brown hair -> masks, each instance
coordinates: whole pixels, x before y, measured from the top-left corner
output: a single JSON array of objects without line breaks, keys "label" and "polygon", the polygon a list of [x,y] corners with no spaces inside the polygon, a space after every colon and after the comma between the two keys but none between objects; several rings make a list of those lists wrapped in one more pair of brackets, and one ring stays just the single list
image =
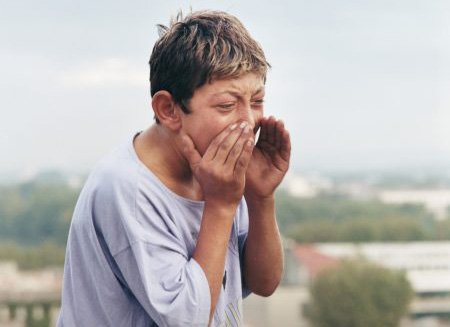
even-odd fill
[{"label": "brown hair", "polygon": [[234,78],[250,72],[257,73],[265,80],[270,65],[266,60],[263,50],[237,18],[223,11],[203,11],[191,12],[184,19],[181,10],[170,23],[170,27],[158,25],[159,35],[160,37],[155,44],[149,61],[150,69],[150,89],[152,97],[157,91],[164,90],[170,92],[174,100],[185,113],[189,113],[188,102],[195,90],[213,79]]}]

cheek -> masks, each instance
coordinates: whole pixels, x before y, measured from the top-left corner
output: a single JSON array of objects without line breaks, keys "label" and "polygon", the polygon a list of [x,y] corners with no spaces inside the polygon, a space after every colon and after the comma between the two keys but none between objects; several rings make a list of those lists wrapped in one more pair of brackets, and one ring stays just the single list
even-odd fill
[{"label": "cheek", "polygon": [[224,127],[210,124],[206,124],[206,125],[202,127],[198,127],[191,131],[191,137],[199,153],[203,156],[206,151],[211,143],[227,126]]}]

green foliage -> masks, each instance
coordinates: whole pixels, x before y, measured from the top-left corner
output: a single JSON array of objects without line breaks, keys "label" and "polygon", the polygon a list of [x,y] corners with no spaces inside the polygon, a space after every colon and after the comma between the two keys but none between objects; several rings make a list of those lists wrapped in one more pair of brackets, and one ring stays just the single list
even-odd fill
[{"label": "green foliage", "polygon": [[[322,194],[317,197],[308,199],[297,199],[280,190],[277,194],[276,208],[278,224],[282,233],[300,242],[344,242],[399,241],[450,240],[450,220],[438,222],[420,205],[390,205],[375,201],[357,201],[340,194]],[[45,176],[32,182],[8,186],[0,186],[0,259],[13,259],[18,261],[21,268],[30,269],[43,266],[63,263],[64,251],[73,210],[80,190],[71,188],[65,182],[63,177]]]},{"label": "green foliage", "polygon": [[38,269],[50,266],[61,266],[64,264],[65,252],[65,248],[57,244],[51,242],[47,242],[37,247],[27,247],[19,246],[18,244],[10,242],[11,243],[0,243],[0,261],[13,261],[17,262],[19,269],[27,270]]},{"label": "green foliage", "polygon": [[61,245],[65,245],[72,214],[79,191],[70,188],[64,184],[54,184],[27,183],[14,186],[0,188],[0,241],[13,241],[23,245],[32,246],[41,244],[44,242],[51,241]]},{"label": "green foliage", "polygon": [[60,266],[64,264],[65,246],[73,210],[80,190],[71,188],[62,182],[45,183],[37,181],[15,185],[0,187],[0,260],[7,260],[16,261],[20,269],[36,269],[48,266]]},{"label": "green foliage", "polygon": [[437,222],[435,229],[436,231],[435,235],[437,240],[449,240],[450,238],[450,217],[445,220]]},{"label": "green foliage", "polygon": [[359,201],[335,194],[323,194],[317,197],[308,199],[295,198],[283,192],[278,192],[277,197],[277,204],[276,208],[278,221],[281,232],[299,242],[362,242],[444,240],[450,240],[450,225],[449,221],[437,222],[432,216],[422,205],[399,205],[385,204],[375,200]]},{"label": "green foliage", "polygon": [[305,314],[315,327],[397,327],[400,320],[406,313],[410,302],[413,296],[413,291],[403,272],[389,270],[360,259],[361,260],[344,261],[338,268],[326,270],[319,274],[311,286],[311,298],[305,309]]},{"label": "green foliage", "polygon": [[299,223],[286,232],[287,235],[300,242],[360,242],[383,241],[419,241],[429,239],[433,235],[427,235],[421,222],[407,217],[380,217],[380,219],[369,219],[365,218],[353,219],[348,219],[338,223],[326,220],[318,221],[307,221]]}]

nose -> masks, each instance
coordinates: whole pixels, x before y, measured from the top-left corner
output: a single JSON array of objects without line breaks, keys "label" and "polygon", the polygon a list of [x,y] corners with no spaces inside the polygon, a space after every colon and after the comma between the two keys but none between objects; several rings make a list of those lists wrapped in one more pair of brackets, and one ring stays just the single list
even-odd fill
[{"label": "nose", "polygon": [[250,105],[244,105],[246,106],[242,106],[239,115],[240,115],[239,120],[242,121],[246,121],[253,130],[255,127],[256,121],[255,114]]}]

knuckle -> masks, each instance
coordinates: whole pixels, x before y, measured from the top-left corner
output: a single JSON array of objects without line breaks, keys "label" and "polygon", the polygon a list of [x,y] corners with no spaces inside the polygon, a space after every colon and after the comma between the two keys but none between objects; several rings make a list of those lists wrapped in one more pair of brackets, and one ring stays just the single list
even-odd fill
[{"label": "knuckle", "polygon": [[223,181],[228,184],[233,182],[233,179],[231,174],[226,173],[222,175]]},{"label": "knuckle", "polygon": [[234,157],[238,156],[240,152],[238,148],[234,147],[230,152],[230,156],[233,157]]},{"label": "knuckle", "polygon": [[230,143],[229,141],[223,141],[220,145],[220,149],[222,150],[226,150],[228,147],[229,149]]},{"label": "knuckle", "polygon": [[237,161],[236,165],[240,167],[241,168],[245,166],[245,161],[243,157],[242,157]]},{"label": "knuckle", "polygon": [[211,177],[216,180],[223,180],[223,173],[219,172],[221,171],[213,170],[211,173]]}]

